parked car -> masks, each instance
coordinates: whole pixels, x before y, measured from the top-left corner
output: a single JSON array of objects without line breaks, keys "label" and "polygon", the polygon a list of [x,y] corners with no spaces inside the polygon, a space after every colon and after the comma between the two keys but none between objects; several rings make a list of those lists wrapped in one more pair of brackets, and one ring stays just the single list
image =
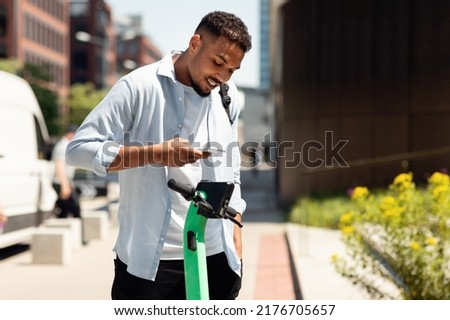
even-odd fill
[{"label": "parked car", "polygon": [[30,86],[24,79],[12,74],[0,71],[0,86],[1,90],[0,99],[0,204],[7,219],[6,223],[0,230],[0,248],[24,242],[29,240],[34,229],[42,223],[52,212],[57,196],[51,185],[52,164],[45,159],[47,149],[48,133],[40,107]]}]

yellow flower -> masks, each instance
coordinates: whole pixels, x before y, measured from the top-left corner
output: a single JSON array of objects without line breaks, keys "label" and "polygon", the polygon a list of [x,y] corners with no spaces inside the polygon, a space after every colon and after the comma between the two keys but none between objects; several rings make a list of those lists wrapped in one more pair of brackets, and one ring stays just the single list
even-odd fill
[{"label": "yellow flower", "polygon": [[395,207],[393,208],[389,208],[391,209],[384,210],[383,215],[388,218],[395,218],[400,217],[401,214],[404,210],[404,208],[399,207]]},{"label": "yellow flower", "polygon": [[353,212],[351,211],[348,212],[340,216],[340,220],[339,218],[340,223],[345,224],[347,224],[351,222],[353,218]]},{"label": "yellow flower", "polygon": [[450,177],[446,174],[438,172],[435,172],[428,180],[429,183],[435,185],[450,185]]},{"label": "yellow flower", "polygon": [[437,244],[437,239],[434,237],[429,237],[426,239],[426,243],[429,245],[433,246]]},{"label": "yellow flower", "polygon": [[353,201],[354,200],[365,198],[369,195],[369,191],[367,187],[363,187],[359,186],[357,188],[356,186],[354,190],[351,197]]},{"label": "yellow flower", "polygon": [[408,173],[402,173],[396,176],[393,183],[394,183],[394,185],[404,184],[405,183],[412,182],[412,173],[410,172]]},{"label": "yellow flower", "polygon": [[347,227],[343,227],[342,230],[341,230],[344,235],[348,235],[354,232],[354,227],[352,226],[345,226]]},{"label": "yellow flower", "polygon": [[336,254],[331,255],[331,256],[330,258],[332,262],[337,262],[339,259],[339,255],[335,253]]},{"label": "yellow flower", "polygon": [[380,205],[380,209],[383,211],[394,208],[397,204],[397,203],[396,199],[392,196],[388,196],[384,197]]},{"label": "yellow flower", "polygon": [[409,245],[411,249],[415,251],[420,249],[421,246],[419,245],[421,244],[416,241],[412,241]]},{"label": "yellow flower", "polygon": [[413,176],[411,172],[407,173],[402,173],[396,176],[393,182],[393,185],[401,190],[403,190],[411,188],[413,185],[413,181],[412,183],[413,177]]},{"label": "yellow flower", "polygon": [[450,186],[446,185],[437,185],[432,191],[433,196],[434,198],[438,198],[445,194],[449,192],[450,188]]}]

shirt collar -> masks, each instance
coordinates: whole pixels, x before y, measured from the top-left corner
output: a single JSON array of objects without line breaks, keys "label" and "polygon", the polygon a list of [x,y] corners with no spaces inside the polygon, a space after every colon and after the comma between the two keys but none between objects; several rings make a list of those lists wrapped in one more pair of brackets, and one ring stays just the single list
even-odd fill
[{"label": "shirt collar", "polygon": [[[174,50],[169,54],[168,54],[161,59],[160,64],[157,71],[158,75],[164,76],[169,78],[170,79],[175,83],[177,83],[176,76],[175,78],[175,73],[173,61],[173,57],[177,55],[181,55],[182,51],[178,50]],[[211,93],[208,97],[208,98],[210,102],[212,101],[212,97]],[[220,88],[218,87],[211,92],[218,92]]]},{"label": "shirt collar", "polygon": [[168,54],[162,58],[158,69],[158,74],[169,78],[174,82],[176,82],[174,66],[173,62],[173,58],[175,55],[179,55],[183,52],[181,51],[174,50],[169,54]]}]

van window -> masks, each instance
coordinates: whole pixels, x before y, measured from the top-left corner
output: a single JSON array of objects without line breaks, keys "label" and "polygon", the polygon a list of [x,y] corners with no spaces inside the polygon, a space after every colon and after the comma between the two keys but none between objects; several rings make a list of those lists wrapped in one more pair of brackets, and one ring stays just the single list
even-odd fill
[{"label": "van window", "polygon": [[47,158],[47,154],[46,153],[48,152],[47,147],[48,147],[46,142],[43,136],[39,122],[36,116],[34,116],[35,128],[36,132],[37,146],[38,154],[38,158],[42,160]]}]

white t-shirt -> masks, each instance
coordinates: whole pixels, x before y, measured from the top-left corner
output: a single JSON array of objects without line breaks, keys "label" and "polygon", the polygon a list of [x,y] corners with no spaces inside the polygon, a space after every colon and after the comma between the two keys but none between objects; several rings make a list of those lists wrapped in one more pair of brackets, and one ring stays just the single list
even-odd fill
[{"label": "white t-shirt", "polygon": [[[75,173],[75,168],[67,165],[66,163],[65,156],[66,150],[68,145],[70,141],[66,137],[62,137],[55,145],[52,152],[52,160],[53,162],[58,161],[62,161],[65,165],[65,169],[66,175],[69,181],[72,181],[74,177]],[[58,184],[60,184],[59,178],[57,176],[55,172],[54,171],[53,178],[53,183]]]},{"label": "white t-shirt", "polygon": [[[206,119],[207,107],[207,98],[203,98],[196,93],[193,88],[183,85],[184,90],[185,116],[182,128],[180,134],[180,138],[188,139],[193,146],[198,148],[202,148],[208,143],[208,128]],[[183,259],[183,231],[185,219],[191,202],[186,200],[177,192],[170,190],[172,205],[171,218],[163,250],[161,259],[167,260],[172,259]],[[190,185],[195,188],[200,180],[208,180],[208,168],[202,164],[202,160],[192,164],[187,164],[182,167],[168,167],[168,179],[174,179],[179,182]],[[205,232],[205,244],[207,256],[213,255],[223,251],[221,236],[221,223],[220,219],[208,219]]]}]

